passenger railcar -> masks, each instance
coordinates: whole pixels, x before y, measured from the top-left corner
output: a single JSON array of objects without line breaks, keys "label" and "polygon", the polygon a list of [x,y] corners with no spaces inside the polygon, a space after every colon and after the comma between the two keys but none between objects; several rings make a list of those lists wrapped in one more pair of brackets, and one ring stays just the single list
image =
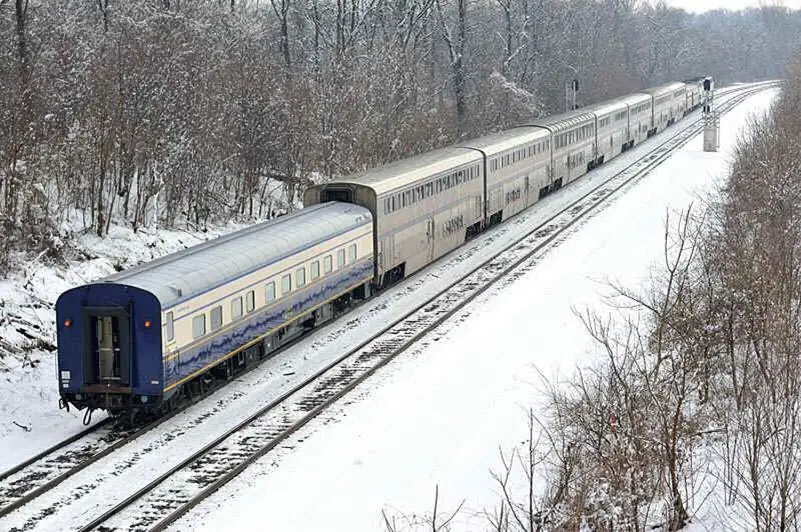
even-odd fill
[{"label": "passenger railcar", "polygon": [[539,127],[548,131],[551,136],[551,167],[553,183],[553,189],[557,189],[583,175],[598,163],[595,138],[596,134],[595,127],[596,119],[594,113],[581,110],[531,122],[527,125]]},{"label": "passenger railcar", "polygon": [[652,97],[652,124],[649,136],[659,133],[685,115],[686,101],[686,88],[685,84],[679,82],[675,82],[642,91]]},{"label": "passenger railcar", "polygon": [[700,105],[703,88],[703,78],[692,78],[684,81],[686,89],[686,97],[685,114],[695,110]]},{"label": "passenger railcar", "polygon": [[653,114],[652,109],[653,98],[649,94],[635,93],[619,99],[626,104],[628,108],[628,142],[624,144],[623,151],[627,150],[644,141],[651,135]]},{"label": "passenger railcar", "polygon": [[629,107],[624,100],[615,100],[586,109],[596,116],[595,160],[591,167],[602,164],[624,151],[624,147],[629,140]]},{"label": "passenger railcar", "polygon": [[385,286],[416,271],[464,243],[466,236],[480,232],[484,218],[484,168],[482,156],[477,151],[460,148],[445,148],[376,168],[348,178],[310,187],[305,193],[304,205],[312,205],[329,201],[340,201],[362,205],[372,213],[374,218],[373,238],[377,257],[374,274],[376,286]]},{"label": "passenger railcar", "polygon": [[372,215],[364,207],[342,203],[330,203],[309,208],[190,248],[88,285],[78,287],[63,293],[56,303],[58,330],[58,363],[62,402],[91,410],[101,408],[114,412],[154,411],[173,406],[181,391],[198,394],[212,377],[226,378],[310,327],[327,320],[345,307],[349,299],[367,297],[373,273]]},{"label": "passenger railcar", "polygon": [[553,189],[553,184],[550,174],[550,133],[544,129],[532,127],[522,127],[466,141],[459,146],[476,151],[482,155],[486,184],[485,191],[486,201],[485,226],[500,222],[530,206]]}]

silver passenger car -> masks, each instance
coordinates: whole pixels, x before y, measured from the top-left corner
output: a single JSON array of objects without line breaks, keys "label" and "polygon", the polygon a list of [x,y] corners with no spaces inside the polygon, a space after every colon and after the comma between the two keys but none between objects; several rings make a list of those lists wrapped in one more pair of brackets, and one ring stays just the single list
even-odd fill
[{"label": "silver passenger car", "polygon": [[642,92],[651,96],[653,100],[653,111],[652,126],[649,136],[660,132],[685,115],[686,105],[686,84],[679,82],[674,82],[668,84],[642,91]]},{"label": "silver passenger car", "polygon": [[551,136],[551,179],[555,190],[583,175],[593,166],[597,164],[595,120],[595,115],[591,112],[580,110],[533,121],[527,125],[539,127],[548,131]]},{"label": "silver passenger car", "polygon": [[686,88],[686,96],[685,115],[696,109],[701,105],[703,88],[703,77],[689,79],[684,81]]},{"label": "silver passenger car", "polygon": [[329,201],[340,201],[362,205],[370,210],[374,219],[374,239],[376,254],[374,282],[379,286],[390,283],[414,272],[461,245],[470,234],[479,232],[483,225],[484,214],[483,197],[484,193],[483,158],[479,151],[450,147],[402,160],[358,174],[311,187],[305,193],[304,202],[306,206]]},{"label": "silver passenger car", "polygon": [[653,128],[652,98],[649,94],[635,93],[621,98],[620,101],[624,102],[628,107],[628,141],[624,146],[624,151],[642,142],[648,138]]},{"label": "silver passenger car", "polygon": [[623,151],[629,140],[629,107],[623,99],[618,99],[596,105],[585,109],[596,116],[596,158],[593,167],[611,159]]},{"label": "silver passenger car", "polygon": [[519,127],[507,131],[466,141],[460,146],[478,151],[484,156],[486,183],[485,225],[493,225],[521,211],[534,203],[550,191],[552,184],[549,174],[550,158],[550,133],[545,129],[534,127]]}]

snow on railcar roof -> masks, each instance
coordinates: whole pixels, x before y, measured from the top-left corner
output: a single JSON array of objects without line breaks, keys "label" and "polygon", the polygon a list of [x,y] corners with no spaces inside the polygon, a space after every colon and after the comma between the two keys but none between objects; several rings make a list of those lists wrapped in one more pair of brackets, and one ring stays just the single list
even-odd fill
[{"label": "snow on railcar roof", "polygon": [[[591,112],[596,115],[603,115],[626,109],[629,102],[622,98],[609,100],[590,105],[584,108],[585,111]],[[645,95],[639,95],[642,100],[648,99]]]},{"label": "snow on railcar roof", "polygon": [[528,121],[523,125],[538,126],[558,131],[562,131],[588,121],[594,120],[595,116],[584,108],[556,115],[543,117]]},{"label": "snow on railcar roof", "polygon": [[673,82],[651,88],[645,89],[637,92],[639,92],[652,95],[656,95],[670,92],[685,87],[685,84],[680,82]]},{"label": "snow on railcar roof", "polygon": [[481,161],[481,155],[473,150],[457,147],[447,147],[399,160],[355,174],[337,179],[333,179],[326,184],[340,183],[355,184],[365,186],[374,190],[377,195],[392,191],[470,163],[477,163]]},{"label": "snow on railcar roof", "polygon": [[105,278],[101,282],[130,285],[149,291],[158,298],[164,309],[230,280],[246,274],[264,265],[272,263],[314,244],[371,222],[371,214],[367,209],[354,204],[340,203],[326,203],[308,207],[294,213],[261,223],[160,258]]},{"label": "snow on railcar roof", "polygon": [[520,126],[512,129],[493,134],[467,140],[459,144],[462,147],[467,147],[481,150],[486,152],[490,155],[508,150],[530,142],[536,141],[540,139],[547,139],[551,136],[547,130],[533,126]]},{"label": "snow on railcar roof", "polygon": [[[623,96],[611,101],[622,103],[629,105],[635,105],[646,101],[650,101],[651,96],[652,95],[640,92],[633,93]],[[604,103],[610,103],[609,101]]]}]

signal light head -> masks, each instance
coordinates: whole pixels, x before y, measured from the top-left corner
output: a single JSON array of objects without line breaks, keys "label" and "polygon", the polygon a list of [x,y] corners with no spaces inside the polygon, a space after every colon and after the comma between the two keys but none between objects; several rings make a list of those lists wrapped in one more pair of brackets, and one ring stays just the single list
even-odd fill
[{"label": "signal light head", "polygon": [[72,320],[68,318],[69,319],[65,319],[63,323],[64,327],[68,328],[71,327],[72,323]]},{"label": "signal light head", "polygon": [[144,322],[144,326],[145,328],[149,328],[153,325],[152,324],[151,320],[145,320]]}]

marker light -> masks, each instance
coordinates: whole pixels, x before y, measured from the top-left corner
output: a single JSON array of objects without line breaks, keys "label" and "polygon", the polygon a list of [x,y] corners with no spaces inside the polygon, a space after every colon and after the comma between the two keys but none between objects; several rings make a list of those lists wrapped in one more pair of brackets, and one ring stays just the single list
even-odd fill
[{"label": "marker light", "polygon": [[65,319],[63,323],[64,325],[64,327],[69,328],[72,324],[72,320],[70,319]]},{"label": "marker light", "polygon": [[149,320],[145,320],[144,323],[144,327],[146,328],[150,328],[152,324],[153,323]]}]

